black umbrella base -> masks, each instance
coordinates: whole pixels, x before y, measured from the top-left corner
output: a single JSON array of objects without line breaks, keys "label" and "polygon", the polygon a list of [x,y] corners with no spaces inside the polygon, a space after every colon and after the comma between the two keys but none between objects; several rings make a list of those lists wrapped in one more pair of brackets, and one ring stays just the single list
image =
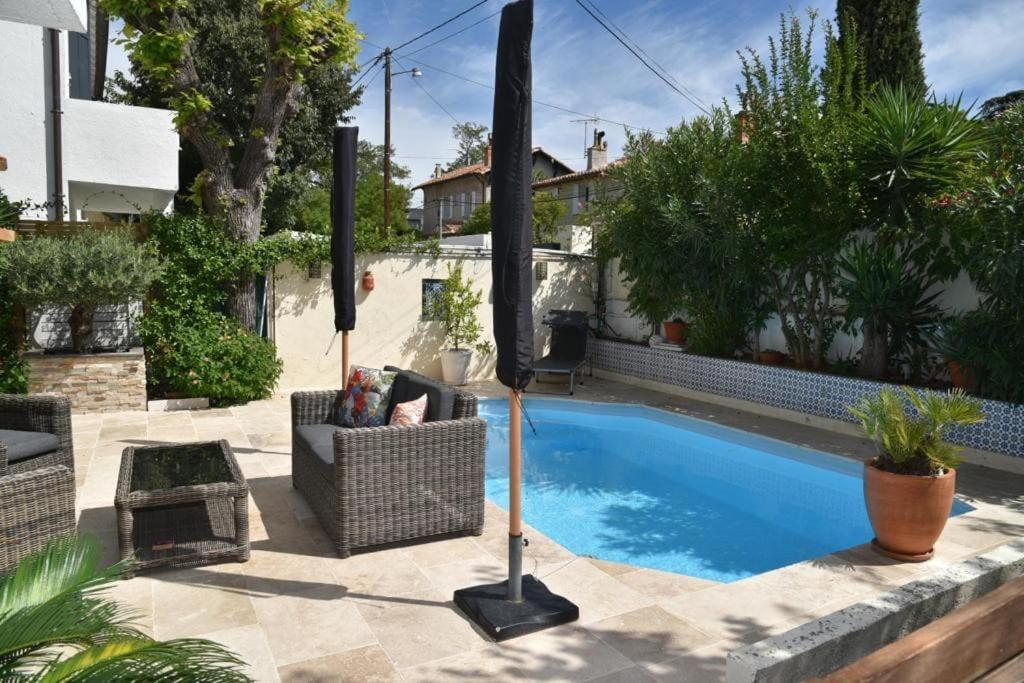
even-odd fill
[{"label": "black umbrella base", "polygon": [[543,583],[532,575],[522,576],[522,602],[511,602],[507,600],[507,581],[457,590],[454,595],[454,602],[461,611],[495,641],[502,641],[579,620],[579,608],[566,598],[552,593]]}]

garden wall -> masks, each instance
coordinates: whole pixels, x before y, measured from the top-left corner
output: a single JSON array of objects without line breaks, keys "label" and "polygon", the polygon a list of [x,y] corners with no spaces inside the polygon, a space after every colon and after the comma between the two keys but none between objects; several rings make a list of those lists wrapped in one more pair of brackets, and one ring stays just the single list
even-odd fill
[{"label": "garden wall", "polygon": [[140,348],[130,352],[83,355],[29,353],[25,357],[29,364],[29,393],[58,393],[70,398],[73,413],[113,412],[131,410],[146,410],[147,404],[145,356]]},{"label": "garden wall", "polygon": [[[811,416],[854,424],[855,420],[845,407],[858,403],[862,398],[876,394],[884,384],[872,381],[738,361],[654,349],[641,345],[601,339],[593,343],[593,368],[625,381],[638,380],[752,403]],[[1024,459],[1024,406],[985,399],[982,406],[988,416],[985,423],[951,431],[948,440],[963,446]]]},{"label": "garden wall", "polygon": [[[379,368],[389,363],[440,378],[441,324],[422,319],[423,281],[445,278],[448,266],[464,258],[464,276],[474,281],[474,288],[483,292],[483,301],[476,313],[483,327],[482,340],[493,340],[491,270],[490,251],[482,248],[445,248],[439,256],[424,254],[372,254],[356,255],[356,326],[350,337],[350,363]],[[338,388],[342,383],[340,334],[335,339],[333,321],[333,298],[330,285],[330,265],[325,263],[318,277],[310,278],[306,269],[287,263],[279,265],[273,273],[271,295],[271,334],[285,367],[277,389],[284,392],[302,388]],[[593,310],[593,259],[561,252],[536,250],[533,304],[537,328],[535,340],[539,355],[548,339],[548,329],[540,324],[541,315],[551,309]],[[494,356],[485,359],[474,353],[470,379],[492,379]],[[369,293],[360,286],[360,276],[368,269],[375,276],[375,289]],[[546,278],[538,281],[535,273],[546,268]]]}]

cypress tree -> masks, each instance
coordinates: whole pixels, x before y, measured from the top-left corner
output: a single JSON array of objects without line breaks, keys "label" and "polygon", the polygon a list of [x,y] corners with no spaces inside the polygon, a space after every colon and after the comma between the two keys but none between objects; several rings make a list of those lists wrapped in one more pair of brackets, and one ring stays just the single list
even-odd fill
[{"label": "cypress tree", "polygon": [[901,83],[910,91],[925,92],[926,87],[921,40],[918,25],[920,0],[837,0],[837,14],[840,30],[844,24],[844,17],[849,16],[855,22],[857,35],[863,48],[866,76],[869,86],[885,83],[895,87]]}]

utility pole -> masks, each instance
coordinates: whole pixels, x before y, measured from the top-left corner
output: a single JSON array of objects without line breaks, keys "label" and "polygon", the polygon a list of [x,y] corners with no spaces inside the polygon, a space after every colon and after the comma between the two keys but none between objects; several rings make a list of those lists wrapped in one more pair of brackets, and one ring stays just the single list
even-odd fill
[{"label": "utility pole", "polygon": [[391,194],[391,106],[392,74],[392,52],[390,48],[385,48],[384,52],[385,68],[385,106],[384,153],[384,167],[383,171],[384,181],[384,229],[385,237],[390,237],[391,229]]}]

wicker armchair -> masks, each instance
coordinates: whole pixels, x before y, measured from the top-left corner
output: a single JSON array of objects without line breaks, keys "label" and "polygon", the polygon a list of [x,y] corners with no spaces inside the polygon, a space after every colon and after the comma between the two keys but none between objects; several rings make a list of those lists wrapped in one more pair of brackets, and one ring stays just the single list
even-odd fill
[{"label": "wicker armchair", "polygon": [[[70,403],[66,397],[53,395],[10,395],[0,394],[0,430],[11,430],[49,434],[56,438],[56,442],[51,450],[9,463],[6,449],[0,463],[0,475],[24,473],[47,467],[63,465],[74,474],[74,463]],[[0,446],[4,445],[0,435]]]},{"label": "wicker armchair", "polygon": [[[74,533],[76,528],[75,503],[75,476],[66,466],[62,466],[47,467],[23,473],[0,476],[0,572],[4,572],[26,555],[40,549],[52,538]],[[0,443],[0,460],[6,460],[6,448]]]},{"label": "wicker armchair", "polygon": [[419,425],[332,429],[333,463],[328,462],[295,433],[300,425],[330,425],[341,391],[295,392],[291,397],[293,440],[293,486],[303,495],[333,541],[339,557],[348,557],[353,549],[456,532],[480,535],[484,520],[484,470],[486,423],[477,416],[477,398],[470,394],[455,390],[453,419],[428,422]]}]

